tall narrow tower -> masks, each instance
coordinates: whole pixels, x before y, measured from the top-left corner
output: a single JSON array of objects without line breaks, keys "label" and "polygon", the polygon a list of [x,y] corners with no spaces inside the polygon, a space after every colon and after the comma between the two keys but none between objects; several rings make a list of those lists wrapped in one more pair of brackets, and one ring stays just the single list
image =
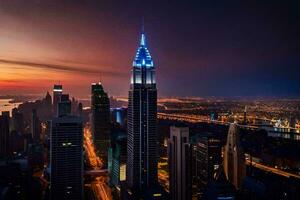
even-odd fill
[{"label": "tall narrow tower", "polygon": [[91,124],[93,139],[94,143],[96,146],[97,151],[100,155],[104,162],[105,167],[107,164],[107,159],[110,137],[110,104],[108,95],[105,91],[100,81],[99,83],[93,83],[91,87]]},{"label": "tall narrow tower", "polygon": [[131,80],[128,103],[128,128],[127,151],[127,164],[126,177],[127,185],[131,190],[139,192],[144,191],[155,186],[157,182],[157,136],[156,132],[157,104],[157,93],[155,75],[155,70],[151,56],[147,47],[145,34],[142,32],[140,41],[135,58],[134,57],[133,66],[131,72]]},{"label": "tall narrow tower", "polygon": [[81,117],[71,115],[71,103],[66,94],[61,96],[62,101],[58,104],[58,116],[52,119],[50,139],[50,166],[51,171],[50,176],[50,199],[53,200],[59,199],[72,200],[83,200],[83,128],[83,123]]},{"label": "tall narrow tower", "polygon": [[63,91],[62,86],[63,85],[54,85],[53,90],[53,115],[56,116],[57,116],[58,112],[57,113],[58,109],[58,104],[60,101],[61,96]]},{"label": "tall narrow tower", "polygon": [[240,188],[241,185],[246,173],[245,162],[245,158],[243,150],[241,144],[240,145],[239,130],[237,124],[233,123],[234,124],[230,124],[229,130],[227,138],[227,142],[225,147],[224,158],[224,170],[226,175],[228,179],[236,188]]},{"label": "tall narrow tower", "polygon": [[190,155],[189,132],[189,127],[178,127],[172,126],[170,129],[170,137],[168,141],[168,157],[170,180],[170,195],[172,200],[187,200],[191,199],[191,180]]}]

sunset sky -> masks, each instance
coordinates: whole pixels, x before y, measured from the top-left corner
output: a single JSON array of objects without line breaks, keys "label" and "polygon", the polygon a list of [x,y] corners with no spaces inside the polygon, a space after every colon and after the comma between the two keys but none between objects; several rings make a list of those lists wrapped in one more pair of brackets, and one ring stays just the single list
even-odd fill
[{"label": "sunset sky", "polygon": [[110,95],[126,95],[129,87],[129,76],[132,62],[138,43],[142,19],[145,18],[145,29],[150,51],[157,69],[159,96],[237,96],[300,97],[300,40],[299,15],[295,5],[282,2],[273,2],[272,5],[255,1],[243,1],[243,4],[226,1],[228,3],[195,3],[178,3],[170,1],[118,1],[81,0],[0,0],[0,95],[11,94],[41,94],[51,89],[52,85],[59,82],[63,84],[65,91],[76,97],[88,97],[91,83],[101,80]]}]

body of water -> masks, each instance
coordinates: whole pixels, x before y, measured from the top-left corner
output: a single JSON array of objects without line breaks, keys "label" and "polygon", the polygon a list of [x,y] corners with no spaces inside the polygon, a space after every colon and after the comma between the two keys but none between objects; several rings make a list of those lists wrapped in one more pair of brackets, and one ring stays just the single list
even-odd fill
[{"label": "body of water", "polygon": [[19,103],[9,103],[14,100],[13,99],[0,99],[0,112],[7,111],[9,111],[10,112],[10,116],[11,114],[12,109],[19,106],[22,103],[17,102]]}]

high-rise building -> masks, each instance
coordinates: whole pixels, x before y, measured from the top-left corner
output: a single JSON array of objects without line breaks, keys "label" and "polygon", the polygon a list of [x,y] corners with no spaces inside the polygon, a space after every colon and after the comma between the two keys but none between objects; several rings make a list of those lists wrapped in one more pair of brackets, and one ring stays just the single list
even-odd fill
[{"label": "high-rise building", "polygon": [[108,168],[110,176],[110,181],[112,185],[116,187],[120,187],[121,182],[126,180],[126,152],[127,154],[126,143],[127,139],[126,138],[126,131],[121,130],[117,130],[113,132],[112,137],[111,146],[109,149],[109,165],[108,163],[109,168]]},{"label": "high-rise building", "polygon": [[71,114],[64,111],[71,111],[71,108],[67,109],[66,110],[66,106],[70,106],[70,104],[66,104],[58,106],[64,110],[58,112],[63,114],[57,117],[52,120],[51,132],[50,141],[50,161],[51,169],[50,182],[51,186],[50,193],[50,198],[54,200],[55,199],[66,199],[79,200],[83,199],[83,125],[81,117],[69,115]]},{"label": "high-rise building", "polygon": [[133,66],[131,72],[131,81],[128,102],[128,120],[127,124],[128,128],[127,145],[127,155],[126,178],[127,186],[134,194],[143,193],[143,191],[150,191],[149,188],[154,188],[157,183],[157,135],[156,131],[157,121],[157,93],[155,77],[155,70],[151,56],[147,47],[145,34],[142,33],[138,49],[133,62]]},{"label": "high-rise building", "polygon": [[31,132],[33,141],[38,143],[40,141],[41,127],[41,123],[37,115],[37,110],[35,109],[32,110],[31,123]]},{"label": "high-rise building", "polygon": [[58,102],[60,102],[60,99],[63,91],[62,86],[63,85],[54,85],[53,92],[53,107],[52,105],[53,111],[53,115],[56,116],[57,114],[58,106]]},{"label": "high-rise building", "polygon": [[24,118],[22,112],[21,114],[17,108],[13,108],[12,111],[12,130],[17,132],[18,133],[22,135],[23,133],[24,135]]},{"label": "high-rise building", "polygon": [[239,130],[238,125],[235,123],[231,123],[229,129],[224,154],[224,169],[226,176],[231,183],[238,189],[241,185],[243,180],[244,179],[246,174],[245,157],[240,141]]},{"label": "high-rise building", "polygon": [[123,128],[125,128],[127,124],[126,123],[127,118],[126,116],[127,112],[127,108],[126,108],[120,107],[122,108],[116,108],[112,109],[112,113],[111,111],[112,116],[111,117],[113,122],[118,124]]},{"label": "high-rise building", "polygon": [[170,137],[168,141],[168,154],[169,172],[170,178],[169,176],[170,186],[170,195],[172,200],[187,200],[191,199],[191,170],[190,155],[189,132],[189,127],[178,127],[172,126],[170,129]]},{"label": "high-rise building", "polygon": [[3,111],[1,116],[0,117],[0,157],[6,157],[8,156],[10,152],[10,148],[9,127],[9,123],[10,119],[9,112],[7,111]]},{"label": "high-rise building", "polygon": [[48,91],[44,99],[43,100],[43,105],[44,103],[43,107],[44,107],[43,111],[45,112],[44,115],[46,119],[46,120],[50,120],[52,117],[52,98],[50,94],[49,93]]},{"label": "high-rise building", "polygon": [[91,87],[91,125],[93,140],[96,147],[97,151],[100,156],[104,161],[104,165],[108,164],[107,163],[107,158],[109,145],[110,127],[110,107],[109,98],[106,92],[105,92],[101,83],[93,83]]},{"label": "high-rise building", "polygon": [[78,116],[82,117],[83,113],[83,105],[80,101],[80,103],[78,103],[77,114]]},{"label": "high-rise building", "polygon": [[70,115],[71,113],[71,101],[69,99],[69,95],[67,94],[62,94],[59,102],[58,103],[58,116]]},{"label": "high-rise building", "polygon": [[192,167],[192,178],[193,188],[197,188],[193,192],[193,196],[200,198],[203,193],[203,190],[209,181],[212,181],[216,172],[220,167],[222,163],[221,150],[222,147],[221,140],[216,137],[212,134],[207,134],[204,136],[199,138],[196,142],[191,145],[192,153],[192,163],[191,161]]},{"label": "high-rise building", "polygon": [[247,106],[245,106],[244,110],[243,123],[245,126],[247,123]]}]

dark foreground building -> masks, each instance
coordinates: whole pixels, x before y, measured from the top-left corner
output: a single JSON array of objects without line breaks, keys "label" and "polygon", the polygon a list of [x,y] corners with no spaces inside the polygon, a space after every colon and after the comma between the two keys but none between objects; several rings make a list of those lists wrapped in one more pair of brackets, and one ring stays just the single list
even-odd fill
[{"label": "dark foreground building", "polygon": [[[83,135],[82,118],[75,116],[71,116],[70,113],[61,112],[63,114],[52,120],[52,128],[50,140],[50,160],[51,168],[50,183],[51,181],[50,197],[52,200],[61,199],[79,200],[83,199],[83,144]],[[64,111],[69,110],[65,108],[71,105],[66,101],[60,102],[60,106]]]},{"label": "dark foreground building", "polygon": [[109,145],[110,127],[110,106],[109,99],[107,94],[104,90],[102,85],[99,81],[99,83],[93,83],[91,87],[91,124],[93,140],[98,152],[100,156],[104,161],[104,165],[108,164],[107,163],[107,158]]}]

